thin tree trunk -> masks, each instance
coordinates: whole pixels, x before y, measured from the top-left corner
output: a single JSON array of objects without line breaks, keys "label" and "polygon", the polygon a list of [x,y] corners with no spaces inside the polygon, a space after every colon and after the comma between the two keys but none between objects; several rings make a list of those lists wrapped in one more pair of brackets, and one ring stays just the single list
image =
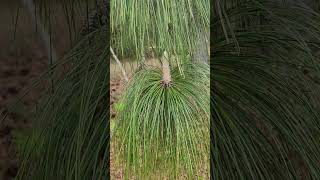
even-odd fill
[{"label": "thin tree trunk", "polygon": [[163,74],[162,80],[162,84],[166,87],[170,86],[171,82],[171,75],[169,63],[168,58],[168,54],[165,50],[163,57],[162,58],[162,76]]}]

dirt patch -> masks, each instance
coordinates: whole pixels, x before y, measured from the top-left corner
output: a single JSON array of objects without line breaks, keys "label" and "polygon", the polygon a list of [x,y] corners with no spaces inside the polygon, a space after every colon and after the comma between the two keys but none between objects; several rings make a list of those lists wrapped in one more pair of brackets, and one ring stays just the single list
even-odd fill
[{"label": "dirt patch", "polygon": [[111,118],[115,118],[116,116],[116,111],[114,107],[115,103],[117,103],[119,99],[121,93],[122,87],[123,89],[123,84],[122,84],[120,79],[116,79],[114,80],[110,80],[110,112]]},{"label": "dirt patch", "polygon": [[[124,87],[125,87],[125,80],[124,82],[123,78],[117,77],[119,78],[114,78],[110,80],[110,121],[115,121],[117,114],[115,107],[115,105],[119,100],[119,99]],[[115,180],[122,179],[123,179],[123,168],[116,166],[115,160],[116,162],[115,155],[116,151],[113,145],[110,148],[110,173],[111,179],[117,179]],[[112,141],[111,139],[111,143],[112,145]],[[109,122],[112,123],[114,122]]]},{"label": "dirt patch", "polygon": [[[7,116],[0,126],[0,179],[5,180],[9,180],[14,178],[18,169],[18,165],[17,154],[14,142],[14,132],[27,128],[29,125],[28,120],[23,116],[24,112],[20,112],[21,110],[16,108],[12,109],[9,108],[11,104],[16,102],[17,98],[21,96],[26,87],[30,86],[36,77],[46,70],[47,67],[46,62],[46,57],[42,56],[38,57],[34,54],[26,51],[22,52],[23,56],[19,56],[15,53],[9,54],[0,57],[0,111],[3,114],[7,113]],[[29,108],[33,107],[37,100],[40,89],[35,89],[24,98],[21,99],[21,105]]]}]

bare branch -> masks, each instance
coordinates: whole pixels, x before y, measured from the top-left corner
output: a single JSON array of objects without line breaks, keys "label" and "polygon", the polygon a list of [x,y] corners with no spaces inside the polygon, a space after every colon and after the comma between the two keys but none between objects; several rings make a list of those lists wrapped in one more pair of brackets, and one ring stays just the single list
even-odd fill
[{"label": "bare branch", "polygon": [[113,47],[110,47],[110,51],[111,51],[113,57],[117,63],[121,70],[124,77],[126,81],[127,82],[128,82],[128,78],[124,68],[123,68],[122,64],[115,54],[112,48]]}]

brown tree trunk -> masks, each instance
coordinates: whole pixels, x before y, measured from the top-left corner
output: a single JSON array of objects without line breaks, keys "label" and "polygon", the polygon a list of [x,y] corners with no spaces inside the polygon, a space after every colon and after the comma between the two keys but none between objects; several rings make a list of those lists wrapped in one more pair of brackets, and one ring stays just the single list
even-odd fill
[{"label": "brown tree trunk", "polygon": [[171,75],[169,63],[168,56],[167,52],[165,51],[163,56],[162,59],[162,82],[163,86],[168,87],[171,85]]}]

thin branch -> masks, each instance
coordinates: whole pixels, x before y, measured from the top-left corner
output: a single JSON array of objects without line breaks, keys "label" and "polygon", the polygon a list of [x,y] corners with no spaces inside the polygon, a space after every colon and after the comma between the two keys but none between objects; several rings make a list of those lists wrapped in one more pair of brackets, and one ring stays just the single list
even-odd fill
[{"label": "thin branch", "polygon": [[112,48],[113,47],[110,47],[110,51],[111,51],[113,57],[117,63],[121,70],[124,77],[126,81],[127,82],[128,82],[128,78],[124,68],[123,68],[122,64],[115,54]]}]

